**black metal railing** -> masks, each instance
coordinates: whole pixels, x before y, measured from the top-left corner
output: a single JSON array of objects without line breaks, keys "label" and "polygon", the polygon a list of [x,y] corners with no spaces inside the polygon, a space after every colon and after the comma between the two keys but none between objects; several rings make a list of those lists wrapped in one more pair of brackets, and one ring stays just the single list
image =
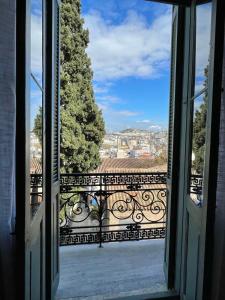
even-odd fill
[{"label": "black metal railing", "polygon": [[90,243],[99,243],[101,248],[102,243],[109,242],[148,239],[165,238],[166,209],[166,173],[93,173],[91,174],[62,174],[60,186],[61,195],[60,210],[60,241],[61,245],[81,244]]},{"label": "black metal railing", "polygon": [[193,174],[191,175],[190,184],[190,194],[192,194],[201,195],[203,190],[203,176],[201,175]]},{"label": "black metal railing", "polygon": [[[101,247],[103,243],[121,241],[164,238],[166,230],[167,191],[166,184],[167,172],[154,172],[152,173],[106,173],[72,174],[61,174],[60,181],[60,210],[59,214],[60,232],[60,245],[72,245],[96,243]],[[40,174],[31,174],[31,186],[33,192],[42,184],[42,179]],[[198,192],[201,191],[202,180],[198,176],[194,176],[191,183],[192,191]]]}]

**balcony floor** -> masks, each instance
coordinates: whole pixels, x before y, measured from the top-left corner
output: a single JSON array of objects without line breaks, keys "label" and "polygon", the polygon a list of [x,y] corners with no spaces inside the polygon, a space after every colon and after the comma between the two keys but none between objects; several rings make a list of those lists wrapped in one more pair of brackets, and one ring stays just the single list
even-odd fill
[{"label": "balcony floor", "polygon": [[65,246],[60,248],[60,282],[56,299],[78,300],[96,300],[120,298],[133,295],[142,295],[166,291],[166,286],[163,273],[164,239],[160,240],[148,240],[142,241],[120,242],[104,244],[104,248],[98,248],[98,245]]}]

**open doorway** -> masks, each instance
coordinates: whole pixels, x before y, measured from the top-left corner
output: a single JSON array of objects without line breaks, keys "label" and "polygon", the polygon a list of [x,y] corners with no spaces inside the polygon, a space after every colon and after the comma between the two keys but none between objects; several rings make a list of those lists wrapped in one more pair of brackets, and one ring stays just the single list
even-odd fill
[{"label": "open doorway", "polygon": [[[194,223],[189,217],[189,231],[186,230],[186,224],[184,216],[188,208],[184,202],[184,196],[187,191],[195,192],[194,201],[190,201],[191,208],[196,204],[195,210],[209,212],[206,206],[201,207],[202,197],[202,186],[197,181],[197,186],[192,187],[187,190],[185,186],[189,186],[189,182],[186,175],[188,175],[190,162],[196,161],[196,149],[191,149],[190,144],[190,135],[186,133],[186,129],[189,125],[189,133],[196,126],[195,117],[201,108],[204,122],[205,118],[205,104],[198,105],[193,109],[193,101],[199,97],[198,93],[193,95],[194,90],[192,84],[196,82],[189,79],[189,69],[193,70],[198,58],[198,38],[198,11],[203,11],[199,5],[207,5],[206,1],[194,1],[191,7],[174,7],[173,12],[173,34],[172,61],[170,94],[175,101],[169,101],[176,107],[177,102],[181,102],[183,92],[188,95],[184,98],[178,109],[170,110],[170,120],[175,122],[168,122],[173,124],[172,137],[168,133],[168,141],[170,146],[170,140],[174,140],[177,136],[181,135],[181,139],[176,140],[176,144],[181,144],[180,149],[174,151],[174,143],[172,143],[172,148],[169,147],[168,155],[167,182],[167,188],[160,188],[158,184],[165,184],[158,172],[152,173],[148,170],[142,178],[143,173],[121,172],[116,173],[115,171],[98,173],[96,169],[102,166],[103,159],[117,160],[123,159],[122,155],[136,155],[139,149],[130,149],[129,147],[137,147],[136,142],[130,142],[136,132],[138,137],[140,131],[146,133],[146,129],[127,127],[124,129],[117,129],[115,134],[114,129],[109,128],[107,133],[105,125],[100,128],[96,125],[103,123],[104,106],[101,107],[103,113],[99,110],[100,103],[113,98],[107,98],[107,91],[104,92],[104,98],[97,98],[96,84],[100,84],[95,80],[101,80],[94,77],[94,83],[91,72],[90,63],[88,58],[84,64],[79,60],[82,72],[75,68],[75,61],[71,61],[74,66],[71,72],[70,65],[64,65],[71,74],[62,74],[62,85],[69,81],[69,88],[66,95],[61,88],[62,96],[75,98],[75,102],[81,105],[77,108],[71,100],[66,103],[61,103],[61,112],[68,105],[73,112],[72,118],[61,119],[65,124],[74,126],[74,135],[67,134],[72,145],[78,147],[82,146],[77,153],[75,148],[70,151],[70,156],[69,167],[71,167],[72,161],[76,161],[75,167],[78,167],[77,161],[82,163],[78,169],[66,169],[66,157],[61,150],[62,169],[61,176],[61,196],[59,195],[60,181],[60,177],[58,165],[59,158],[58,153],[59,146],[58,135],[59,131],[58,104],[58,93],[59,89],[58,80],[58,50],[59,43],[58,24],[59,16],[58,1],[56,0],[51,7],[46,10],[48,13],[47,18],[43,21],[47,21],[47,39],[43,38],[42,50],[46,49],[50,46],[50,52],[44,64],[43,73],[43,79],[47,74],[46,86],[43,90],[36,72],[29,67],[30,61],[30,55],[33,50],[29,51],[30,36],[30,31],[23,29],[31,27],[31,32],[38,28],[31,26],[30,21],[30,14],[32,14],[32,9],[28,6],[28,12],[25,2],[19,3],[17,13],[18,21],[18,30],[17,34],[19,47],[18,46],[17,61],[17,85],[18,89],[17,94],[20,105],[17,106],[17,134],[21,139],[17,139],[16,151],[17,155],[17,172],[16,181],[18,205],[16,214],[17,218],[17,234],[19,231],[18,242],[21,252],[18,256],[20,262],[20,270],[22,274],[18,281],[21,288],[21,295],[25,293],[26,287],[27,298],[45,298],[45,285],[47,293],[53,294],[58,285],[57,279],[59,278],[58,257],[58,246],[57,233],[58,225],[57,217],[59,217],[61,226],[60,231],[60,244],[67,247],[61,247],[60,252],[65,254],[69,258],[66,265],[64,264],[66,272],[69,278],[74,280],[72,284],[68,281],[63,281],[67,284],[66,292],[71,289],[73,298],[84,298],[84,296],[102,298],[117,298],[124,295],[136,295],[143,294],[145,288],[150,288],[154,282],[150,278],[149,272],[153,270],[153,276],[156,269],[152,268],[151,259],[147,259],[147,263],[143,264],[143,269],[139,269],[140,265],[139,259],[145,258],[144,253],[149,255],[150,244],[143,244],[147,241],[153,243],[153,235],[147,236],[141,233],[146,232],[146,227],[141,227],[149,224],[143,224],[141,219],[149,215],[148,205],[143,206],[143,202],[139,204],[139,199],[147,202],[150,200],[151,211],[155,215],[163,212],[164,201],[160,201],[160,205],[153,206],[156,190],[165,190],[164,196],[166,200],[166,208],[170,206],[169,218],[164,214],[161,220],[155,220],[149,225],[159,225],[161,221],[162,227],[153,228],[153,227],[148,228],[150,233],[155,232],[162,233],[166,226],[163,218],[170,220],[177,219],[177,224],[172,227],[177,227],[177,242],[172,234],[176,232],[168,224],[167,228],[169,232],[166,237],[173,238],[173,243],[166,243],[169,247],[169,262],[172,255],[174,263],[174,253],[179,254],[174,264],[176,268],[173,272],[172,277],[179,277],[178,282],[169,286],[175,289],[182,295],[190,292],[189,298],[192,299],[194,294],[199,293],[200,297],[203,293],[201,289],[206,286],[206,278],[210,269],[205,263],[210,257],[209,249],[205,248],[205,241],[209,242],[206,228],[201,228],[202,232],[198,233],[194,227]],[[212,83],[211,87],[202,89],[198,91],[204,96],[203,102],[207,100],[211,109],[208,117],[207,115],[207,130],[210,130],[208,138],[209,144],[203,145],[206,149],[208,162],[204,167],[206,172],[201,173],[203,170],[200,163],[200,171],[194,170],[194,175],[200,176],[208,174],[204,180],[207,185],[202,185],[208,189],[204,198],[204,206],[210,195],[216,191],[216,189],[209,191],[210,184],[213,176],[216,171],[216,167],[210,172],[212,163],[211,158],[217,150],[211,141],[215,141],[211,132],[214,124],[219,125],[216,120],[217,116],[213,118],[214,106],[217,93],[211,95],[214,88],[220,93],[220,82],[215,83],[214,76],[220,68],[218,62],[221,60],[213,60],[218,57],[221,58],[222,52],[222,48],[218,47],[212,47],[213,56],[210,52],[209,68],[210,72],[205,72],[210,79],[205,81]],[[135,264],[128,262],[128,266],[132,268],[128,273],[130,277],[126,277],[126,281],[129,281],[128,294],[123,290],[119,290],[117,286],[124,289],[124,284],[120,282],[122,266],[121,261],[132,257],[125,247],[129,244],[130,250],[134,251],[136,243],[137,255],[134,259]],[[111,284],[113,280],[112,273],[112,266],[106,268],[107,274],[100,268],[95,268],[102,263],[95,263],[90,259],[90,255],[85,253],[88,248],[96,250],[99,258],[103,258],[103,253],[106,253],[105,263],[111,262],[118,272],[114,274],[114,280],[119,279],[116,286]],[[43,114],[44,118],[39,118],[40,123],[44,125],[39,127],[42,135],[40,139],[43,140],[43,145],[35,136],[35,119],[33,123],[32,119],[35,115],[29,102],[34,101],[30,92],[37,92],[38,99],[40,100],[35,107],[37,115]],[[211,35],[212,45],[222,44],[215,42],[218,38],[216,34],[219,23],[215,22],[217,18],[217,14],[220,10],[220,6],[217,7],[213,6],[212,11],[212,17]],[[66,58],[72,54],[72,49],[76,49],[78,55],[83,53],[78,44],[82,36],[76,35],[76,39],[72,39],[72,34],[67,37],[68,44],[72,46],[69,51],[65,52]],[[178,200],[178,210],[172,210],[172,204],[176,201],[170,201],[171,191],[174,191],[174,181],[178,182],[179,176],[178,192],[172,200]],[[87,255],[83,261],[83,272],[79,273],[79,277],[73,277],[73,275],[77,276],[77,270],[81,270],[80,266],[76,265],[72,265],[70,257],[75,258],[74,262],[81,262],[81,254]],[[86,283],[89,287],[93,286],[93,281],[97,287],[101,286],[104,290],[99,294],[94,291],[87,295]],[[34,156],[41,162],[43,161],[43,169],[37,169],[35,164],[28,168]],[[135,117],[134,112],[138,111],[139,105],[136,109],[133,105],[129,111],[127,107],[122,114],[123,116],[126,111],[127,117]],[[140,289],[139,280],[143,274],[147,274],[146,285]],[[65,13],[68,20],[74,20],[69,13],[70,0],[68,0]],[[116,249],[120,259],[112,261],[113,250],[109,256],[110,250]],[[108,199],[112,198],[117,194],[125,194],[126,196],[108,203]],[[74,34],[74,29],[78,29],[82,30],[83,26],[82,21],[75,23],[72,33]],[[85,120],[89,122],[91,120],[96,126],[91,126],[84,130]],[[117,125],[122,118],[119,110],[116,110],[115,118],[117,119]],[[92,163],[95,164],[95,168],[82,169],[90,163],[91,154],[92,156]],[[148,123],[147,119],[133,119],[133,123]],[[193,252],[196,259],[195,269],[193,273],[192,265]],[[109,145],[113,142],[116,134],[116,147],[109,149]],[[36,16],[33,20],[41,19],[39,12],[35,7]],[[101,276],[100,280],[96,273],[92,273],[93,267],[98,270]],[[146,251],[140,252],[140,245],[147,245]],[[78,289],[76,286],[83,288],[84,294],[78,294]],[[133,157],[135,162],[141,163],[141,158],[137,157]],[[108,286],[112,289],[106,291],[107,284],[105,279],[108,274]],[[115,219],[116,223],[109,223],[112,214]],[[78,87],[82,92],[79,98],[76,94]],[[83,37],[88,41],[88,33],[84,31]],[[157,235],[154,240],[164,242],[162,235],[159,240]],[[76,9],[79,9],[79,1],[74,1]],[[210,218],[206,215],[203,220],[206,224]],[[84,226],[80,225],[84,219],[89,222]],[[26,83],[31,81],[31,87],[26,89]],[[57,202],[61,202],[60,212],[57,212],[58,207]],[[93,82],[95,85],[95,98],[93,98]],[[103,134],[101,139],[99,138],[99,128]],[[119,78],[119,83],[123,84],[124,78]],[[65,137],[62,130],[61,138],[63,142]],[[75,12],[75,16],[80,18],[80,11],[78,10],[79,14]],[[116,27],[109,22],[107,24],[111,28]],[[74,77],[76,81],[76,85],[70,80]],[[193,235],[196,237],[197,243],[193,242]],[[203,244],[203,246],[195,247],[199,242]],[[64,295],[59,297],[66,299],[69,295]],[[40,11],[44,10],[45,6],[40,6]],[[92,143],[93,148],[88,145],[87,141]],[[132,157],[124,157],[131,162]],[[93,275],[88,279],[85,274]],[[62,28],[69,33],[69,28]],[[196,79],[194,72],[191,79]],[[84,77],[85,77],[85,84],[81,84]],[[198,270],[203,270],[200,277]],[[102,157],[109,154],[113,157]],[[204,289],[204,293],[208,293],[208,289]],[[167,248],[166,246],[165,257],[167,257]],[[115,289],[117,294],[110,292]],[[180,175],[177,171],[180,165]],[[88,270],[87,265],[90,262],[94,264],[90,264]],[[181,122],[177,121],[178,118],[183,120]],[[28,146],[31,144],[32,147],[28,150]],[[47,47],[43,46],[47,41]],[[102,59],[104,53],[100,53]],[[192,215],[196,220],[196,214]],[[111,226],[116,230],[110,230]],[[85,280],[81,283],[81,277]],[[114,86],[109,84],[110,89]],[[93,99],[92,102],[85,100]],[[155,188],[153,193],[152,184]],[[134,27],[132,33],[136,32]],[[40,151],[42,145],[44,150]],[[174,249],[180,251],[175,253]],[[50,2],[45,3],[51,6]],[[108,37],[109,32],[105,31]],[[220,81],[220,71],[218,77]],[[83,129],[84,136],[81,135]],[[87,136],[87,140],[82,138]],[[198,158],[202,158],[202,153]],[[89,227],[89,231],[83,231],[87,229]],[[148,78],[149,82],[153,79]],[[98,139],[99,144],[95,143]],[[213,209],[210,216],[214,213]],[[125,39],[119,43],[125,42]],[[209,38],[206,41],[208,45]],[[176,94],[173,98],[173,92]],[[30,116],[28,116],[30,107]],[[178,115],[181,111],[181,117]],[[68,271],[71,267],[71,273]],[[41,51],[39,54],[45,53]],[[84,57],[89,58],[85,54]],[[45,95],[47,100],[45,103]],[[76,115],[76,123],[74,120]],[[29,119],[31,123],[29,127]],[[121,138],[125,135],[125,139]],[[112,156],[116,153],[116,157]],[[162,263],[160,267],[162,271]],[[107,60],[103,62],[106,64]],[[185,150],[188,148],[189,152]]]},{"label": "open doorway", "polygon": [[[163,272],[163,263],[165,247],[167,196],[166,189],[170,74],[172,6],[141,1],[127,1],[111,0],[106,2],[101,0],[94,1],[84,0],[70,4],[62,1],[61,44],[62,72],[61,77],[61,196],[59,217],[60,225],[60,248],[61,276],[57,295],[58,299],[74,298],[106,299],[125,296],[145,294],[166,291],[166,284]],[[76,39],[70,39],[74,35]]]}]

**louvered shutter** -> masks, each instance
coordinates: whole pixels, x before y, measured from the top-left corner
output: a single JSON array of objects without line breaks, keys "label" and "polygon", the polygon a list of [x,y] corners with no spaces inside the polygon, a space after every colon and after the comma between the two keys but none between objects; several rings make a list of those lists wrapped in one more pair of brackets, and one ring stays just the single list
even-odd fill
[{"label": "louvered shutter", "polygon": [[46,287],[47,299],[54,299],[59,280],[59,228],[58,224],[60,181],[60,168],[59,164],[60,160],[60,136],[59,138],[60,130],[59,126],[60,122],[60,102],[59,98],[60,94],[60,76],[59,72],[60,31],[60,13],[59,2],[56,0],[47,1],[47,16],[46,20],[47,24],[47,74],[46,85],[47,89],[46,114],[46,196],[46,247]]},{"label": "louvered shutter", "polygon": [[54,117],[53,126],[53,170],[52,168],[53,174],[53,182],[57,182],[59,179],[59,164],[60,158],[59,160],[60,146],[59,125],[59,115],[60,111],[59,106],[59,98],[60,92],[59,79],[60,75],[59,72],[60,68],[59,63],[59,26],[60,22],[59,17],[59,6],[57,3],[55,6],[55,21],[54,25],[55,29],[55,63],[54,68],[55,72],[55,76],[54,105],[54,112],[53,119]]}]

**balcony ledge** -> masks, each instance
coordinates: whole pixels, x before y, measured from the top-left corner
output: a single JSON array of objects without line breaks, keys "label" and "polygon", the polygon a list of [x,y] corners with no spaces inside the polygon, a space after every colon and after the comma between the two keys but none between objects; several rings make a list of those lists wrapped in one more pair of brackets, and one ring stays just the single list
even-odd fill
[{"label": "balcony ledge", "polygon": [[89,300],[122,299],[123,297],[150,294],[167,291],[163,271],[164,243],[164,239],[148,240],[124,242],[107,243],[103,245],[103,248],[99,248],[98,245],[85,245],[60,247],[60,282],[56,299],[59,300]]}]

